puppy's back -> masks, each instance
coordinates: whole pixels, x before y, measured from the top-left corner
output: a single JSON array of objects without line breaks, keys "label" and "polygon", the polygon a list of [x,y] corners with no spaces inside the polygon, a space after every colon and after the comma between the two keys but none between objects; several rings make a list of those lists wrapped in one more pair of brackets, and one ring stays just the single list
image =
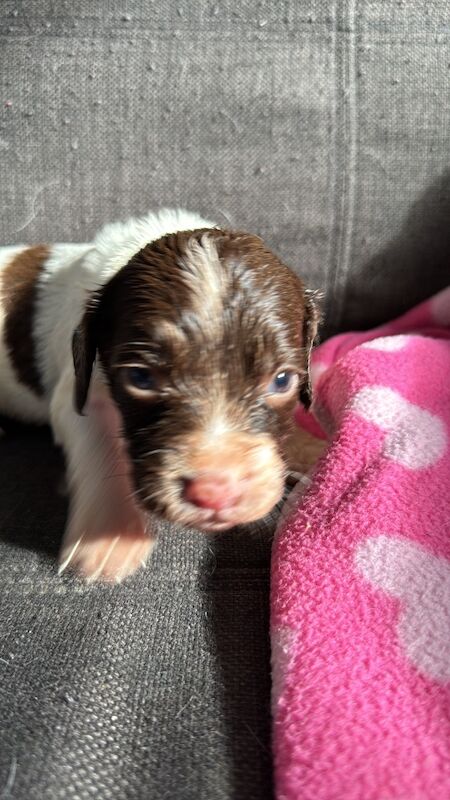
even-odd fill
[{"label": "puppy's back", "polygon": [[39,422],[45,421],[47,414],[47,404],[44,398],[37,361],[36,346],[34,336],[34,313],[38,279],[49,253],[48,248],[41,246],[33,247],[16,246],[0,248],[0,411],[7,414],[27,420]]}]

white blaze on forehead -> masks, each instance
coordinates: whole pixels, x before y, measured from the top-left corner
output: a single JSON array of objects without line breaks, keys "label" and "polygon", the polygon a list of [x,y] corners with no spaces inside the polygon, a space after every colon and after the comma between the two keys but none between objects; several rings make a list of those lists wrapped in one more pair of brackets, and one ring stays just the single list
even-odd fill
[{"label": "white blaze on forehead", "polygon": [[204,234],[199,242],[192,238],[187,247],[183,262],[190,274],[189,283],[196,310],[201,315],[213,319],[215,323],[221,323],[223,312],[223,300],[226,289],[226,278],[219,257],[214,239],[209,234]]},{"label": "white blaze on forehead", "polygon": [[231,421],[227,419],[225,415],[221,414],[218,414],[211,417],[211,418],[208,422],[206,430],[207,434],[211,437],[211,441],[213,442],[215,438],[218,438],[230,432],[233,428]]}]

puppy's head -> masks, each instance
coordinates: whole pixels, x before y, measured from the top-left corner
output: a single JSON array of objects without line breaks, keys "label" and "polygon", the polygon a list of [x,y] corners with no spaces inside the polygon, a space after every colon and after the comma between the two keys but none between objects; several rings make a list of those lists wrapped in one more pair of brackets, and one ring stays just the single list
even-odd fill
[{"label": "puppy's head", "polygon": [[81,413],[86,400],[93,362],[98,357],[120,411],[137,493],[143,507],[168,519],[207,530],[220,530],[262,517],[281,499],[285,475],[283,444],[291,430],[293,409],[297,400],[310,404],[309,356],[317,325],[317,311],[299,279],[256,236],[213,229],[204,229],[167,235],[143,248],[98,292],[74,335],[73,347],[76,378],[76,406]]}]

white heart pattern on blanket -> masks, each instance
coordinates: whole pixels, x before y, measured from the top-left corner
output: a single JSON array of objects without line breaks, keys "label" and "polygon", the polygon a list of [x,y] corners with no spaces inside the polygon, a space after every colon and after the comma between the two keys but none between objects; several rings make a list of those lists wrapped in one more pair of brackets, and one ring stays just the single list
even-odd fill
[{"label": "white heart pattern on blanket", "polygon": [[405,539],[386,535],[378,535],[367,539],[358,546],[355,556],[357,568],[370,583],[401,601],[403,605],[398,622],[398,637],[407,657],[421,673],[440,682],[450,681],[450,560],[435,556],[419,545]]},{"label": "white heart pattern on blanket", "polygon": [[284,683],[286,674],[291,667],[294,657],[295,649],[299,636],[298,632],[293,629],[286,626],[281,626],[272,630],[271,635],[271,658],[272,680],[272,689],[271,693],[272,701],[272,710],[274,717],[276,712],[276,706],[284,688]]},{"label": "white heart pattern on blanket", "polygon": [[362,348],[385,352],[395,352],[404,348],[410,341],[411,337],[407,335],[400,334],[396,335],[392,335],[376,338],[363,343],[359,346]]},{"label": "white heart pattern on blanket", "polygon": [[410,469],[422,469],[435,464],[445,452],[447,444],[447,436],[445,424],[439,417],[405,399],[401,394],[386,386],[367,386],[357,392],[352,401],[351,408],[364,419],[375,424],[387,432],[383,445],[383,453],[394,461]]}]

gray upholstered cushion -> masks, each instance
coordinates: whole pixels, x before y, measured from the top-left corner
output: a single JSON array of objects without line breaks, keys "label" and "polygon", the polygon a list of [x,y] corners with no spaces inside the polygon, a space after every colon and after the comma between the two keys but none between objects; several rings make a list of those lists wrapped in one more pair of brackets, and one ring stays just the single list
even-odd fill
[{"label": "gray upholstered cushion", "polygon": [[[1,243],[88,240],[101,223],[164,205],[184,205],[226,223],[259,232],[309,283],[326,291],[327,330],[376,324],[444,285],[449,277],[450,200],[448,167],[449,75],[448,7],[444,0],[341,2],[174,0],[77,0],[4,0],[0,7],[0,121]],[[270,545],[266,537],[224,536],[213,551],[202,536],[166,530],[152,567],[120,589],[86,588],[55,575],[53,560],[66,509],[55,491],[60,465],[44,435],[20,432],[0,442],[0,579],[2,598],[0,651],[0,784],[12,798],[163,798],[185,800],[270,797],[268,689],[268,566]]]},{"label": "gray upholstered cushion", "polygon": [[0,787],[5,787],[13,770],[14,791],[3,796],[21,800],[127,798],[224,799],[270,796],[270,772],[268,563],[272,520],[248,533],[223,536],[211,543],[203,534],[164,529],[153,559],[145,571],[119,587],[85,586],[81,581],[55,575],[55,560],[65,514],[65,503],[58,491],[62,466],[45,433],[12,428],[0,446],[1,469],[0,552],[1,609],[0,630]]}]

